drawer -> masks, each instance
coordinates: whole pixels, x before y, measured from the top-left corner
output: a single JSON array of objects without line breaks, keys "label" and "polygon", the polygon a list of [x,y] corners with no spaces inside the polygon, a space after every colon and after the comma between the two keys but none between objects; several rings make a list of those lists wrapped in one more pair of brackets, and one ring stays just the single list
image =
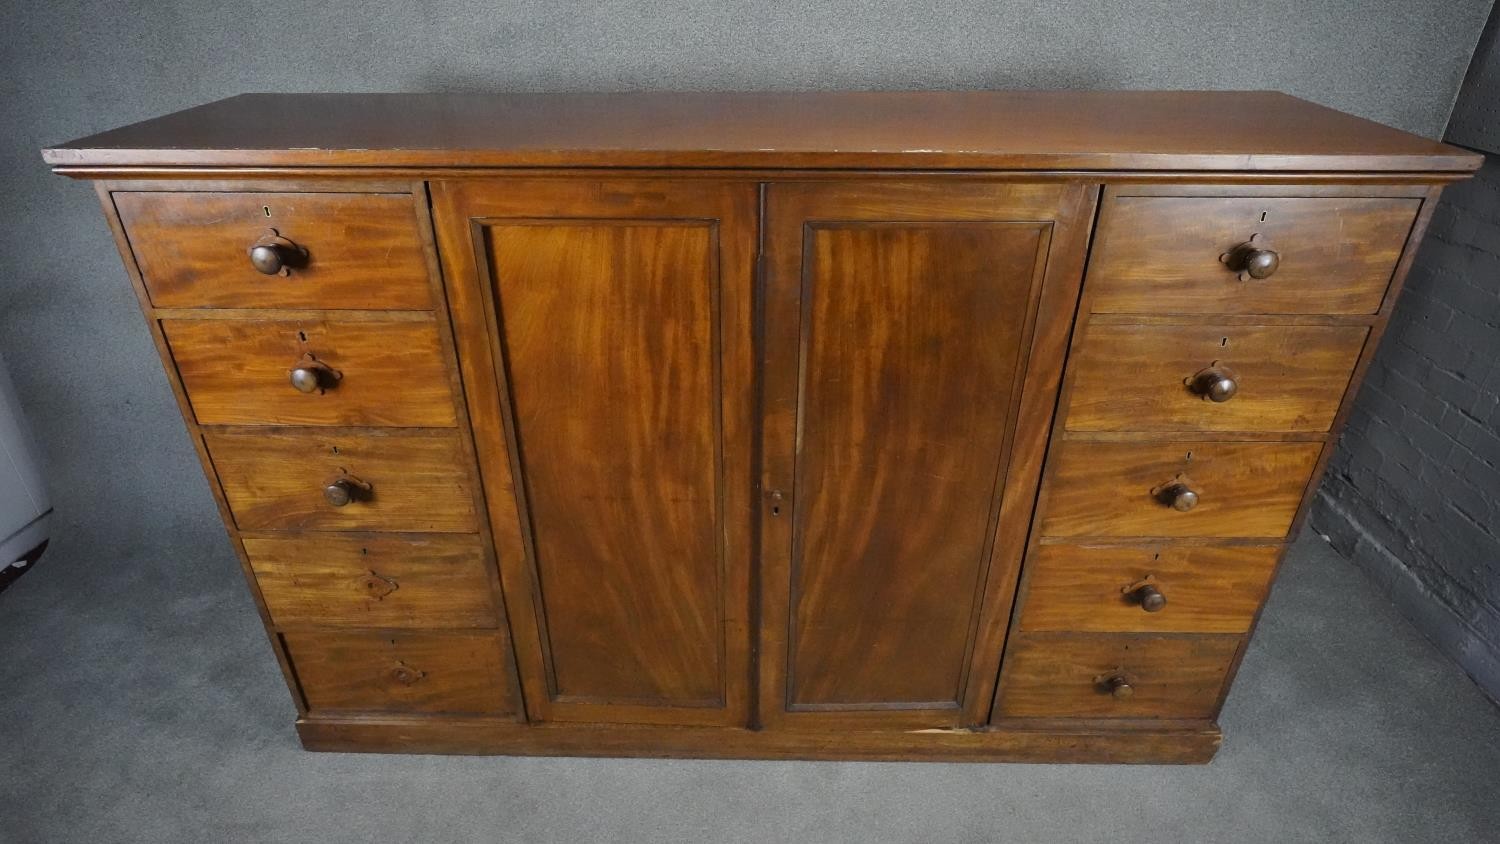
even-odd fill
[{"label": "drawer", "polygon": [[[260,433],[208,433],[203,438],[237,526],[243,530],[379,530],[425,532],[475,532],[477,528],[473,478],[468,468],[468,457],[457,434],[390,432],[357,434],[302,429],[292,432]],[[341,507],[329,502],[330,491],[336,501],[340,490],[351,499]]]},{"label": "drawer", "polygon": [[[1420,205],[1418,198],[1113,195],[1105,205],[1086,279],[1094,312],[1101,313],[1371,314],[1379,309]],[[1242,266],[1253,238],[1253,248],[1276,254],[1279,263],[1268,277],[1241,279]]]},{"label": "drawer", "polygon": [[[418,203],[410,194],[210,192],[173,192],[116,192],[111,194],[153,306],[164,308],[432,309],[433,305],[428,259],[417,215]],[[293,244],[269,247],[287,257],[287,275],[262,273],[250,262],[250,249],[272,234]],[[295,249],[307,250],[305,258],[296,257]]]},{"label": "drawer", "polygon": [[478,536],[433,534],[414,538],[374,535],[309,534],[300,536],[243,538],[243,545],[274,623],[284,626],[343,626],[395,628],[434,627],[497,627],[500,617],[493,596],[487,556]]},{"label": "drawer", "polygon": [[[1042,536],[1241,537],[1282,539],[1289,529],[1321,451],[1323,443],[1127,442],[1097,442],[1066,440],[1058,448],[1043,495]],[[1196,505],[1185,511],[1175,508],[1187,504],[1189,491],[1198,498]]]},{"label": "drawer", "polygon": [[412,631],[408,632],[331,631],[286,633],[281,636],[310,713],[326,710],[492,715],[513,715],[519,712],[508,657],[509,647],[501,632]]},{"label": "drawer", "polygon": [[1065,424],[1069,431],[1162,431],[1325,432],[1331,427],[1368,332],[1364,326],[1111,325],[1091,323],[1070,364],[1071,393]]},{"label": "drawer", "polygon": [[1027,586],[1020,616],[1021,631],[1246,633],[1265,596],[1280,552],[1281,545],[1176,547],[1040,545],[1027,561]]},{"label": "drawer", "polygon": [[198,423],[206,425],[318,425],[452,427],[456,425],[454,400],[436,323],[429,321],[346,322],[307,320],[170,320],[160,322]]},{"label": "drawer", "polygon": [[1130,718],[1213,719],[1219,696],[1242,636],[1162,636],[1058,634],[1022,634],[1015,637],[1005,656],[995,707],[995,718]]}]

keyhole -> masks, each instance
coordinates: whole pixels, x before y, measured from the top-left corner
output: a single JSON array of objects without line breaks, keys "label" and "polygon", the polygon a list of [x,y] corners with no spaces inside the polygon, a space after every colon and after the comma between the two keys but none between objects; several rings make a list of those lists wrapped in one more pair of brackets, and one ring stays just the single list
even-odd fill
[{"label": "keyhole", "polygon": [[1264,210],[1261,213],[1259,218],[1260,222],[1265,222],[1267,218],[1268,212]]},{"label": "keyhole", "polygon": [[1221,347],[1226,347],[1228,340],[1228,336],[1221,338]]},{"label": "keyhole", "polygon": [[772,505],[771,511],[773,516],[780,516],[780,505]]},{"label": "keyhole", "polygon": [[1193,455],[1192,451],[1187,451],[1185,455],[1185,462],[1191,462]]},{"label": "keyhole", "polygon": [[272,217],[272,211],[268,205],[263,206],[263,211],[266,217],[268,218]]},{"label": "keyhole", "polygon": [[307,334],[303,331],[299,331],[298,334],[299,340],[306,342],[308,339]]},{"label": "keyhole", "polygon": [[332,446],[330,450],[332,455],[336,455],[340,454],[340,449],[336,446]]}]

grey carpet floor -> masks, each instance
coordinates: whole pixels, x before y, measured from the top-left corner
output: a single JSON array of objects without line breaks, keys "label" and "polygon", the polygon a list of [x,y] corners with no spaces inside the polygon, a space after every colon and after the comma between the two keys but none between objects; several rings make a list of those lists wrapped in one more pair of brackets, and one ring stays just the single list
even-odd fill
[{"label": "grey carpet floor", "polygon": [[1210,766],[1178,767],[748,762],[344,755],[304,753],[290,724],[294,713],[224,538],[210,534],[157,538],[151,548],[104,547],[77,536],[61,536],[46,560],[0,596],[0,842],[449,841],[600,842],[1127,842],[1492,841],[1500,837],[1500,711],[1396,614],[1358,572],[1315,537],[1304,537],[1290,556],[1223,716],[1225,747]]}]

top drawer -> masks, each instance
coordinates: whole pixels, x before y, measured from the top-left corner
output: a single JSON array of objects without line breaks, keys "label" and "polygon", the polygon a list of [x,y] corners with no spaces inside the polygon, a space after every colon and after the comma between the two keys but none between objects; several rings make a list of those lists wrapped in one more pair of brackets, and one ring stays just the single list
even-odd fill
[{"label": "top drawer", "polygon": [[[153,306],[163,308],[432,309],[432,293],[414,197],[407,194],[207,192],[116,192],[112,196]],[[261,269],[252,263],[250,252],[258,244],[270,247]],[[276,258],[286,267],[276,273]]]},{"label": "top drawer", "polygon": [[[1101,217],[1087,279],[1095,313],[1368,314],[1378,311],[1422,200],[1414,197],[1129,195],[1112,194]],[[1245,264],[1258,254],[1262,263],[1251,269]]]}]

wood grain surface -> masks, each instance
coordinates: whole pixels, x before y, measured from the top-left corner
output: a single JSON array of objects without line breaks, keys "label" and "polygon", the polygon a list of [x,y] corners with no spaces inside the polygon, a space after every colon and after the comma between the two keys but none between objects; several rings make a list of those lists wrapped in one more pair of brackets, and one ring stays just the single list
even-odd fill
[{"label": "wood grain surface", "polygon": [[[160,308],[432,309],[428,270],[412,195],[308,192],[211,192],[115,191],[112,196],[153,306]],[[271,228],[308,251],[306,266],[292,269],[289,276],[263,275],[249,262],[248,249]]]},{"label": "wood grain surface", "polygon": [[[1379,309],[1421,202],[1418,198],[1337,196],[1134,196],[1126,188],[1107,193],[1090,262],[1088,281],[1093,311],[1134,313],[1373,314]],[[1220,257],[1259,234],[1263,245],[1279,254],[1281,264],[1269,278],[1242,280]]]},{"label": "wood grain surface", "polygon": [[[1043,493],[1041,532],[1046,537],[1097,536],[1283,538],[1301,502],[1323,443],[1159,442],[1090,442],[1064,441],[1051,459],[1050,474]],[[1180,512],[1152,495],[1151,491],[1181,475],[1201,498],[1191,511]]]},{"label": "wood grain surface", "polygon": [[671,167],[842,167],[1275,171],[1473,171],[1483,157],[1274,91],[1045,91],[769,92],[744,93],[674,92],[505,94],[245,94],[45,149],[43,159],[53,166],[192,165],[204,166]]},{"label": "wood grain surface", "polygon": [[490,591],[487,553],[477,536],[440,534],[395,536],[383,534],[353,535],[312,533],[290,536],[246,536],[242,541],[275,624],[283,628],[301,626],[356,626],[390,628],[452,627],[497,627],[501,618]]},{"label": "wood grain surface", "polygon": [[[1067,431],[1322,432],[1328,430],[1342,401],[1369,329],[1363,326],[1249,326],[1208,324],[1158,325],[1107,325],[1091,322],[1069,365],[1073,387],[1065,414]],[[1239,386],[1233,398],[1217,404],[1192,388],[1193,376],[1213,365],[1228,369]]]},{"label": "wood grain surface", "polygon": [[436,631],[297,631],[282,635],[310,713],[363,711],[444,714],[475,714],[513,717],[520,712],[507,665],[508,644],[502,630],[478,632]]},{"label": "wood grain surface", "polygon": [[[1020,634],[1008,649],[995,707],[996,718],[1209,718],[1214,715],[1219,695],[1242,636],[1163,636],[1056,634]],[[1134,692],[1128,697],[1115,697],[1102,687],[1101,678],[1119,674],[1128,680]]]},{"label": "wood grain surface", "polygon": [[[453,427],[457,424],[454,399],[436,325],[431,322],[347,322],[335,320],[167,320],[161,323],[198,422],[204,425],[307,425]],[[338,379],[325,378],[323,390],[302,394],[289,382],[289,373],[309,355],[340,373]]]},{"label": "wood grain surface", "polygon": [[[473,532],[478,528],[473,481],[457,434],[405,434],[370,431],[359,433],[303,429],[261,433],[206,433],[203,437],[237,525],[241,530],[359,530]],[[370,496],[341,507],[332,506],[324,499],[324,488],[345,472],[373,486]]]},{"label": "wood grain surface", "polygon": [[[1085,546],[1060,544],[1039,546],[1028,561],[1025,594],[1018,620],[1021,631],[1246,633],[1265,596],[1281,549],[1281,545],[1193,546],[1155,545]],[[1147,581],[1166,598],[1165,608],[1147,613],[1127,589]]]}]

